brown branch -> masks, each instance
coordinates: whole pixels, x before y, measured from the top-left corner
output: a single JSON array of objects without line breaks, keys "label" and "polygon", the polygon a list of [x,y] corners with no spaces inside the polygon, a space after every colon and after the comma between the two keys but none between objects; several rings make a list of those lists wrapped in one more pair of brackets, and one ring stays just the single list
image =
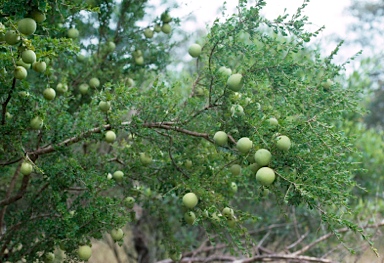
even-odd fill
[{"label": "brown branch", "polygon": [[9,205],[10,204],[22,198],[26,192],[27,187],[29,183],[30,177],[30,175],[24,175],[22,181],[21,185],[17,194],[11,197],[4,199],[0,202],[0,207]]},{"label": "brown branch", "polygon": [[4,125],[5,125],[6,113],[7,110],[6,109],[9,102],[12,96],[12,94],[16,86],[16,78],[14,77],[12,82],[12,86],[10,92],[9,90],[8,96],[4,103],[2,105],[2,119],[1,124]]}]

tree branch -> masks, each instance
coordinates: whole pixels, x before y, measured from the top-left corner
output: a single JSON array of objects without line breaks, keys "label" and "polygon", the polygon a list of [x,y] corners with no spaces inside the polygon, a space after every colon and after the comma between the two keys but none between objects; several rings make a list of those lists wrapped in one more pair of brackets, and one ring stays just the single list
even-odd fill
[{"label": "tree branch", "polygon": [[12,94],[16,86],[16,78],[14,77],[12,82],[12,86],[10,92],[9,90],[8,96],[4,103],[2,105],[2,117],[1,124],[4,125],[5,125],[6,114],[7,110],[6,109],[9,102],[12,96]]}]

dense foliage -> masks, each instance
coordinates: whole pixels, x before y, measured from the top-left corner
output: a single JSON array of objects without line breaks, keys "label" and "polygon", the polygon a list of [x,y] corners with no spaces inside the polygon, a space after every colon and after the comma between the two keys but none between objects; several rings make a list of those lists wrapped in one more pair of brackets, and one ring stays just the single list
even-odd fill
[{"label": "dense foliage", "polygon": [[[277,251],[301,238],[297,228],[310,233],[309,241],[314,241],[319,235],[333,232],[342,243],[344,241],[337,229],[344,227],[365,236],[355,220],[349,207],[356,184],[355,173],[364,167],[350,156],[358,157],[352,136],[344,131],[343,119],[350,114],[359,114],[358,96],[360,87],[351,86],[347,89],[339,83],[345,65],[335,65],[332,60],[339,47],[325,59],[306,45],[319,32],[307,32],[304,27],[308,19],[300,13],[308,1],[291,17],[284,15],[271,22],[259,15],[265,1],[260,0],[251,5],[241,0],[237,13],[224,21],[216,20],[205,37],[197,41],[202,48],[201,55],[198,48],[189,52],[194,56],[192,74],[176,72],[170,64],[169,51],[177,47],[188,53],[189,46],[182,47],[170,40],[171,30],[183,22],[171,17],[165,8],[161,16],[151,17],[147,28],[138,26],[145,16],[146,1],[123,0],[65,1],[35,0],[27,1],[7,1],[1,0],[0,53],[1,146],[0,150],[1,194],[0,224],[2,228],[0,239],[0,261],[15,262],[23,258],[29,263],[37,259],[49,261],[49,257],[57,246],[66,251],[67,260],[87,259],[87,253],[80,246],[90,244],[91,238],[101,239],[107,231],[118,242],[123,243],[115,229],[136,225],[144,219],[151,223],[161,243],[154,258],[159,259],[190,250],[199,245],[203,237],[209,237],[211,242],[225,242],[237,252],[249,253],[254,241],[247,232],[280,225],[269,242]],[[25,16],[38,20],[36,13],[46,15],[46,20],[37,23],[37,30],[30,35],[19,23]],[[31,69],[25,62],[26,50],[34,50],[38,62],[46,64],[46,70],[40,70],[36,63]],[[258,149],[267,149],[271,154],[271,160],[262,165],[253,157]],[[260,179],[260,165],[271,168],[276,178]],[[183,202],[183,195],[193,192],[199,198],[196,206],[193,200]],[[223,130],[229,139],[218,140],[215,133]],[[247,150],[247,143],[238,146],[243,137],[252,141],[251,149]],[[287,136],[290,144],[282,144],[282,136]],[[323,250],[319,250],[308,254],[317,257]],[[302,254],[310,249],[300,244]],[[27,77],[18,66],[27,68]],[[279,236],[285,243],[275,244]]]}]

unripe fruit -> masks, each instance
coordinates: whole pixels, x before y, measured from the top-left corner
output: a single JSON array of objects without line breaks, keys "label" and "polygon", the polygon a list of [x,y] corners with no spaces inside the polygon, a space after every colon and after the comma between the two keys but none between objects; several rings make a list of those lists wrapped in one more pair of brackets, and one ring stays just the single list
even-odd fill
[{"label": "unripe fruit", "polygon": [[87,245],[83,245],[78,248],[78,256],[80,260],[82,260],[86,261],[91,257],[92,251],[91,247],[90,247]]},{"label": "unripe fruit", "polygon": [[22,52],[21,57],[23,61],[24,62],[28,64],[31,64],[35,62],[36,60],[36,55],[34,51],[30,50],[26,50]]},{"label": "unripe fruit", "polygon": [[46,15],[38,10],[34,10],[30,13],[30,17],[38,23],[41,23],[46,20]]},{"label": "unripe fruit", "polygon": [[278,149],[283,151],[287,151],[289,150],[291,146],[291,142],[289,138],[287,136],[281,135],[283,136],[278,136],[276,139],[276,145]]},{"label": "unripe fruit", "polygon": [[154,30],[153,32],[152,30],[148,28],[144,30],[144,34],[146,38],[152,38],[154,34]]},{"label": "unripe fruit", "polygon": [[244,112],[244,110],[242,106],[238,104],[233,104],[235,105],[232,105],[230,110],[232,114],[232,116],[241,116],[245,115]]},{"label": "unripe fruit", "polygon": [[244,154],[248,153],[251,149],[253,145],[252,141],[248,138],[246,137],[242,137],[244,138],[239,139],[236,145],[237,149],[242,153]]},{"label": "unripe fruit", "polygon": [[154,28],[154,30],[157,34],[158,33],[161,31],[161,25],[160,24],[156,24]]},{"label": "unripe fruit", "polygon": [[56,97],[56,93],[54,89],[50,88],[46,88],[43,93],[44,98],[49,101],[53,100]]},{"label": "unripe fruit", "polygon": [[31,64],[29,64],[25,63],[22,59],[19,59],[16,63],[16,65],[24,67],[25,69],[29,69],[31,66]]},{"label": "unripe fruit", "polygon": [[194,212],[190,211],[188,213],[187,211],[184,215],[184,218],[186,222],[190,225],[193,225],[195,221],[196,217]]},{"label": "unripe fruit", "polygon": [[38,117],[34,117],[30,122],[30,127],[35,130],[38,130],[42,128],[43,126],[43,122],[42,118],[37,116]]},{"label": "unripe fruit", "polygon": [[235,217],[229,217],[228,219],[227,217],[227,222],[228,226],[232,228],[236,226],[236,223],[237,221]]},{"label": "unripe fruit", "polygon": [[271,154],[268,150],[264,149],[260,149],[258,150],[257,150],[254,156],[255,162],[260,166],[266,166],[270,163],[272,155]]},{"label": "unripe fruit", "polygon": [[46,255],[45,253],[44,262],[45,263],[50,263],[54,262],[55,258],[55,257],[54,253],[50,252],[49,251]]},{"label": "unripe fruit", "polygon": [[67,35],[68,37],[73,39],[78,38],[79,34],[79,31],[75,28],[71,28],[67,31]]},{"label": "unripe fruit", "polygon": [[89,85],[85,83],[84,83],[80,85],[79,88],[79,92],[83,95],[87,94],[88,93]]},{"label": "unripe fruit", "polygon": [[99,79],[94,77],[95,78],[91,78],[89,82],[89,86],[93,88],[96,88],[100,86],[100,82]]},{"label": "unripe fruit", "polygon": [[161,20],[163,23],[167,23],[171,22],[172,18],[168,13],[169,12],[165,12],[161,14]]},{"label": "unripe fruit", "polygon": [[186,160],[184,164],[186,166],[184,167],[188,169],[192,168],[193,163],[192,162],[191,160]]},{"label": "unripe fruit", "polygon": [[135,57],[135,63],[140,66],[144,65],[144,60],[142,56],[138,56],[140,57]]},{"label": "unripe fruit", "polygon": [[218,71],[219,73],[224,75],[229,76],[232,74],[232,70],[229,68],[225,68],[227,67],[223,66],[221,67],[220,67]]},{"label": "unripe fruit", "polygon": [[126,197],[124,200],[124,204],[127,208],[131,208],[130,209],[134,207],[135,199],[132,197]]},{"label": "unripe fruit", "polygon": [[259,169],[256,174],[256,179],[261,185],[268,186],[270,185],[274,182],[275,178],[275,173],[271,168],[267,167],[263,167]]},{"label": "unripe fruit", "polygon": [[222,211],[222,215],[226,217],[227,218],[232,218],[234,216],[234,212],[233,209],[229,208],[230,207],[225,207]]},{"label": "unripe fruit", "polygon": [[219,131],[217,132],[216,132],[213,138],[214,142],[218,145],[221,146],[225,146],[227,144],[228,140],[228,135],[223,131]]},{"label": "unripe fruit", "polygon": [[124,174],[122,171],[116,171],[113,173],[113,177],[116,181],[121,182],[123,180]]},{"label": "unripe fruit", "polygon": [[270,126],[276,127],[277,125],[278,127],[278,120],[276,118],[272,117],[270,119],[269,117],[269,121],[268,119]]},{"label": "unripe fruit", "polygon": [[110,234],[111,234],[112,239],[115,241],[119,241],[123,239],[124,235],[124,234],[123,230],[119,228],[120,229],[113,229]]},{"label": "unripe fruit", "polygon": [[233,91],[239,91],[241,88],[243,83],[242,82],[242,75],[238,73],[230,76],[227,81],[228,88]]},{"label": "unripe fruit", "polygon": [[182,257],[182,253],[177,251],[173,251],[175,252],[170,253],[170,255],[169,255],[171,260],[175,262],[176,262],[180,261]]},{"label": "unripe fruit", "polygon": [[19,43],[20,39],[20,37],[16,31],[12,30],[9,30],[5,33],[4,38],[7,44],[11,45],[15,45],[15,44]]},{"label": "unripe fruit", "polygon": [[116,139],[116,134],[112,131],[107,131],[105,134],[105,138],[106,142],[111,143],[113,143]]},{"label": "unripe fruit", "polygon": [[168,24],[166,23],[162,25],[161,30],[162,32],[166,34],[170,34],[172,30],[172,27]]},{"label": "unripe fruit", "polygon": [[59,83],[58,83],[56,87],[56,91],[62,94],[68,91],[68,86],[67,84]]},{"label": "unripe fruit", "polygon": [[113,52],[115,49],[116,48],[116,44],[114,42],[110,41],[106,43],[106,50],[109,52]]},{"label": "unripe fruit", "polygon": [[140,160],[143,165],[146,166],[152,163],[152,158],[148,155],[145,153],[141,153],[139,154],[140,156]]},{"label": "unripe fruit", "polygon": [[255,173],[261,168],[261,166],[255,162],[256,163],[253,163],[249,166],[252,172]]},{"label": "unripe fruit", "polygon": [[193,44],[189,47],[188,52],[193,58],[199,57],[197,56],[200,56],[202,49],[202,47],[198,44]]},{"label": "unripe fruit", "polygon": [[99,109],[103,112],[108,112],[110,110],[111,106],[110,102],[108,101],[100,101],[99,105]]},{"label": "unripe fruit", "polygon": [[25,35],[29,35],[33,34],[36,30],[37,26],[36,21],[31,18],[22,18],[18,23],[18,31],[23,34]]},{"label": "unripe fruit", "polygon": [[197,194],[192,193],[188,193],[184,195],[182,199],[184,206],[190,209],[194,208],[197,204],[198,203],[198,199],[196,195]]},{"label": "unripe fruit", "polygon": [[230,190],[232,193],[236,193],[238,190],[237,184],[235,182],[231,182],[230,189]]},{"label": "unripe fruit", "polygon": [[241,171],[241,166],[238,164],[233,164],[230,168],[231,173],[234,175],[240,175]]},{"label": "unripe fruit", "polygon": [[39,73],[43,73],[46,69],[46,62],[44,61],[41,61],[33,63],[32,67],[33,69],[34,70]]},{"label": "unripe fruit", "polygon": [[14,77],[17,79],[21,80],[26,78],[27,76],[27,71],[24,67],[20,66],[16,66],[14,72]]},{"label": "unripe fruit", "polygon": [[20,168],[20,170],[21,174],[26,175],[27,175],[31,174],[33,170],[33,166],[28,162],[23,162]]}]

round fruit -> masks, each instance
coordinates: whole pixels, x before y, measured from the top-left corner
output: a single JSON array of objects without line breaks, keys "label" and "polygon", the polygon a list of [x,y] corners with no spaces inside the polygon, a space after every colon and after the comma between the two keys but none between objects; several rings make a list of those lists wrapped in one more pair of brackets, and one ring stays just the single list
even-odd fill
[{"label": "round fruit", "polygon": [[36,60],[36,55],[34,51],[30,50],[26,50],[22,52],[21,57],[23,61],[24,62],[28,64],[31,64],[35,62]]},{"label": "round fruit", "polygon": [[46,62],[44,61],[41,61],[33,63],[32,67],[33,69],[34,70],[39,73],[43,73],[46,69]]},{"label": "round fruit", "polygon": [[242,106],[238,104],[233,104],[235,105],[232,105],[230,110],[232,114],[232,116],[240,116],[244,115],[244,110]]},{"label": "round fruit", "polygon": [[158,33],[161,31],[161,25],[160,24],[156,24],[154,28],[154,31]]},{"label": "round fruit", "polygon": [[161,14],[161,21],[165,23],[169,23],[172,19],[172,18],[169,14],[168,12],[165,12]]},{"label": "round fruit", "polygon": [[188,213],[187,211],[184,215],[184,218],[186,222],[190,225],[193,225],[195,221],[196,217],[194,212],[190,211]]},{"label": "round fruit", "polygon": [[25,35],[29,35],[33,34],[36,30],[37,26],[36,21],[31,18],[24,18],[20,20],[19,19],[18,26],[18,31],[23,34]]},{"label": "round fruit", "polygon": [[173,251],[175,252],[170,253],[170,255],[169,255],[171,260],[176,262],[180,261],[182,257],[182,253],[177,251]]},{"label": "round fruit", "polygon": [[332,80],[331,79],[327,79],[327,81],[323,83],[323,87],[327,90],[334,84]]},{"label": "round fruit", "polygon": [[222,211],[222,215],[226,217],[227,218],[232,218],[234,216],[234,212],[233,209],[229,208],[230,207],[225,207]]},{"label": "round fruit", "polygon": [[140,50],[135,50],[133,53],[133,57],[135,58],[143,56],[142,55],[142,51]]},{"label": "round fruit", "polygon": [[268,120],[270,125],[274,127],[278,126],[278,120],[276,118],[272,117],[273,118],[269,118],[269,120]]},{"label": "round fruit", "polygon": [[116,171],[113,173],[113,177],[116,181],[121,182],[123,180],[124,174],[122,171]]},{"label": "round fruit", "polygon": [[260,149],[258,150],[257,150],[254,156],[255,162],[260,166],[266,166],[270,163],[272,155],[271,154],[268,150],[264,149]]},{"label": "round fruit", "polygon": [[227,84],[230,90],[231,89],[233,91],[239,91],[241,88],[243,83],[242,82],[242,75],[238,73],[230,76],[227,81]]},{"label": "round fruit", "polygon": [[248,138],[246,137],[242,137],[244,138],[239,139],[236,145],[237,148],[240,152],[245,154],[249,152],[251,149],[253,145],[252,141]]},{"label": "round fruit", "polygon": [[144,65],[144,60],[142,56],[138,56],[140,57],[135,57],[135,63],[140,66]]},{"label": "round fruit", "polygon": [[62,94],[68,91],[68,86],[67,84],[59,83],[58,83],[56,87],[57,92],[58,92]]},{"label": "round fruit", "polygon": [[146,166],[152,163],[152,158],[148,155],[145,153],[141,153],[139,154],[140,156],[140,160],[142,164]]},{"label": "round fruit", "polygon": [[199,57],[197,56],[200,56],[202,49],[202,47],[198,44],[193,44],[189,47],[188,52],[193,58]]},{"label": "round fruit", "polygon": [[170,34],[172,30],[172,28],[168,23],[164,23],[161,28],[161,31],[166,34]]},{"label": "round fruit", "polygon": [[231,173],[234,175],[240,175],[241,171],[241,166],[238,164],[233,164],[230,168]]},{"label": "round fruit", "polygon": [[223,131],[219,131],[217,132],[216,132],[213,138],[214,142],[218,145],[221,146],[225,146],[227,144],[228,140],[228,135]]},{"label": "round fruit", "polygon": [[249,166],[251,170],[254,174],[255,173],[262,167],[260,165],[256,163],[253,163]]},{"label": "round fruit", "polygon": [[79,92],[83,95],[87,94],[88,93],[89,85],[85,83],[84,83],[80,85],[79,88]]},{"label": "round fruit", "polygon": [[154,34],[154,30],[153,32],[152,30],[148,28],[144,30],[144,34],[146,38],[152,38]]},{"label": "round fruit", "polygon": [[43,122],[42,118],[37,116],[38,117],[34,117],[30,122],[30,127],[35,130],[38,130],[42,128],[43,126]]},{"label": "round fruit", "polygon": [[270,190],[265,188],[261,191],[261,195],[264,197],[268,196],[270,192]]},{"label": "round fruit", "polygon": [[54,89],[50,88],[46,88],[43,93],[44,98],[49,101],[53,100],[56,97],[56,93]]},{"label": "round fruit", "polygon": [[32,173],[33,169],[33,166],[28,162],[23,162],[20,168],[20,172],[24,175],[28,175]]},{"label": "round fruit", "polygon": [[100,86],[100,82],[98,78],[91,78],[89,82],[89,86],[95,88],[99,87]]},{"label": "round fruit", "polygon": [[235,182],[231,182],[230,189],[230,190],[232,193],[236,193],[238,190],[237,184]]},{"label": "round fruit", "polygon": [[49,252],[45,254],[44,263],[50,263],[54,262],[55,258],[55,257],[54,253],[50,252]]},{"label": "round fruit", "polygon": [[9,30],[5,33],[4,38],[7,44],[11,45],[15,45],[16,44],[20,41],[20,37],[16,31],[13,30]]},{"label": "round fruit", "polygon": [[232,70],[231,69],[224,66],[223,66],[221,67],[220,67],[218,71],[219,73],[224,75],[226,76],[230,76],[232,74]]},{"label": "round fruit", "polygon": [[279,136],[276,138],[277,142],[276,140],[276,145],[279,150],[288,151],[290,148],[291,147],[291,143],[290,139],[286,136],[282,135],[283,136]]},{"label": "round fruit", "polygon": [[78,38],[79,34],[79,31],[75,28],[71,28],[67,31],[67,35],[68,37],[73,39]]},{"label": "round fruit", "polygon": [[25,69],[29,69],[31,66],[31,64],[29,64],[25,63],[21,58],[16,62],[16,65],[24,67]]},{"label": "round fruit", "polygon": [[110,41],[106,43],[106,50],[109,52],[113,52],[115,50],[116,46],[116,44],[112,41]]},{"label": "round fruit", "polygon": [[192,193],[188,193],[184,195],[182,199],[184,206],[190,209],[194,208],[197,204],[198,203],[198,199],[196,195],[197,194]]},{"label": "round fruit", "polygon": [[21,80],[26,78],[27,76],[27,71],[24,67],[20,66],[16,66],[14,72],[14,77],[17,79]]},{"label": "round fruit", "polygon": [[46,15],[42,12],[41,12],[38,10],[34,10],[30,13],[30,17],[38,23],[41,23],[46,20]]},{"label": "round fruit", "polygon": [[112,131],[107,131],[105,134],[105,138],[106,142],[111,143],[113,143],[116,139],[116,134]]},{"label": "round fruit", "polygon": [[265,186],[269,186],[270,185],[274,182],[275,178],[275,173],[271,168],[267,167],[263,167],[259,169],[256,174],[256,180],[261,184]]},{"label": "round fruit", "polygon": [[135,199],[132,197],[126,197],[124,200],[124,205],[128,208],[132,208],[134,207]]},{"label": "round fruit", "polygon": [[186,160],[184,164],[186,166],[184,167],[188,169],[192,168],[193,163],[192,162],[191,160]]},{"label": "round fruit", "polygon": [[86,261],[91,257],[92,251],[91,247],[90,247],[87,245],[83,245],[78,248],[78,256],[80,260],[82,260]]},{"label": "round fruit", "polygon": [[111,234],[112,239],[115,241],[119,241],[123,239],[124,235],[124,234],[123,230],[119,228],[120,229],[113,229],[110,234]]},{"label": "round fruit", "polygon": [[103,112],[108,112],[110,110],[111,106],[110,102],[108,101],[100,101],[99,105],[99,109]]}]

